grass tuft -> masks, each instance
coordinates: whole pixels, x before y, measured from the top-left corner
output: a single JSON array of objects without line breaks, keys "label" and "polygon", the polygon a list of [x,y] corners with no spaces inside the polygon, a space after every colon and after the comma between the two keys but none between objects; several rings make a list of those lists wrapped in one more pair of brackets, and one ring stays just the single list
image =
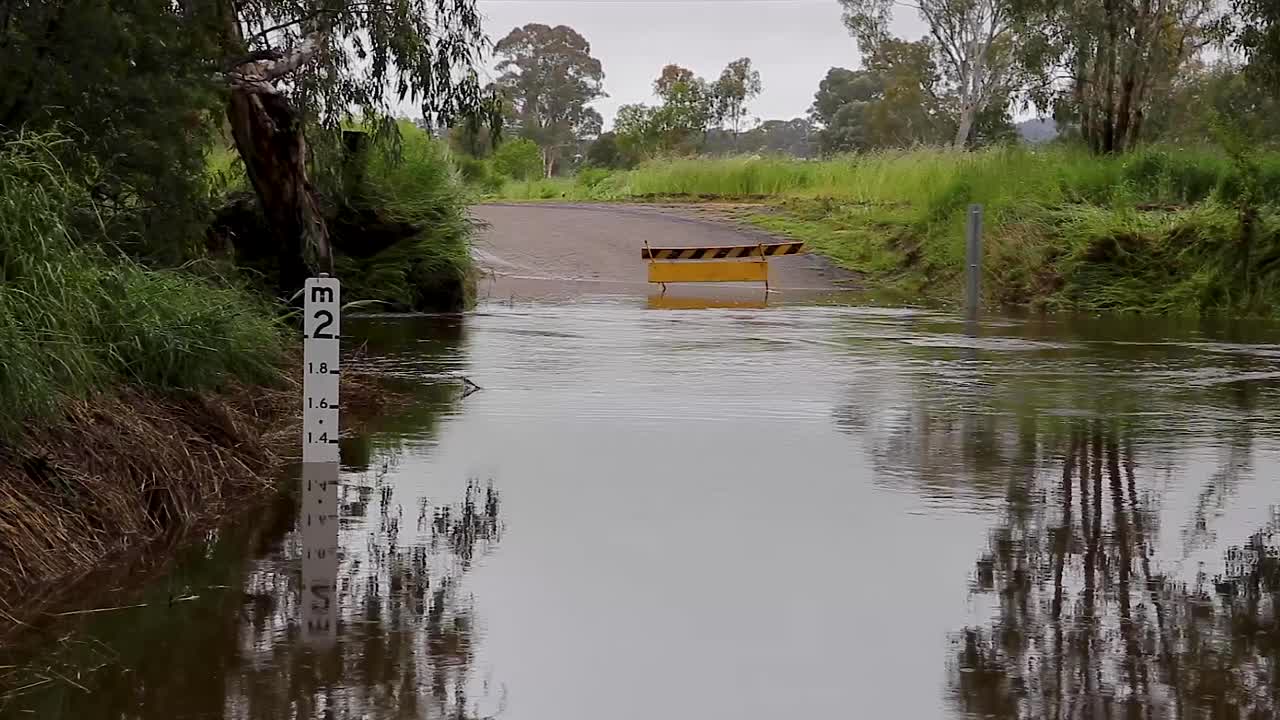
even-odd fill
[{"label": "grass tuft", "polygon": [[360,202],[377,209],[380,222],[417,228],[421,230],[370,257],[339,256],[336,271],[344,281],[344,294],[350,298],[371,299],[410,309],[461,309],[470,301],[471,287],[470,237],[472,228],[467,210],[469,197],[442,144],[408,122],[401,124],[399,148],[379,148],[371,151]]},{"label": "grass tuft", "polygon": [[84,189],[89,183],[75,181],[54,161],[56,144],[68,141],[56,135],[23,136],[0,145],[0,370],[0,436],[13,436],[30,419],[52,416],[67,397],[81,397],[121,381],[155,388],[213,389],[230,380],[264,384],[277,378],[284,351],[281,330],[270,307],[237,288],[219,285],[172,270],[149,270],[115,251],[101,234],[94,233],[94,207]]}]

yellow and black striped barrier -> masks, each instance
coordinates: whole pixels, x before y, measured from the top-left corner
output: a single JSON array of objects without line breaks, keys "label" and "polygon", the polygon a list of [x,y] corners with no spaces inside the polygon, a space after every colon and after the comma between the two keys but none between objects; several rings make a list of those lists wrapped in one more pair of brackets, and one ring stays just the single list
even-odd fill
[{"label": "yellow and black striped barrier", "polygon": [[669,248],[652,248],[646,244],[642,251],[642,259],[648,260],[648,282],[662,284],[684,282],[764,282],[768,288],[768,257],[799,254],[802,250],[803,242],[788,242],[750,244],[749,245]]}]

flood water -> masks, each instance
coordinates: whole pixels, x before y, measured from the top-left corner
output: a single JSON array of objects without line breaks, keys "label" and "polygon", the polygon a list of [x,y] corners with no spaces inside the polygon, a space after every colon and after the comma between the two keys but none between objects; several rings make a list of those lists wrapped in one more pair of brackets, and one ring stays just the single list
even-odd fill
[{"label": "flood water", "polygon": [[[659,718],[1274,717],[1280,685],[1280,633],[1274,601],[1279,584],[1280,331],[1265,325],[1102,318],[986,319],[977,330],[944,313],[830,306],[696,308],[696,303],[652,306],[641,298],[558,303],[486,306],[464,317],[347,319],[348,348],[365,344],[362,366],[399,379],[413,400],[343,442],[331,627],[306,625],[297,491],[183,550],[174,566],[139,589],[102,587],[86,593],[86,608],[140,605],[56,622],[39,650],[8,661],[9,692],[0,713],[17,718],[511,718],[519,720],[654,720]],[[458,373],[484,388],[468,395]]]}]

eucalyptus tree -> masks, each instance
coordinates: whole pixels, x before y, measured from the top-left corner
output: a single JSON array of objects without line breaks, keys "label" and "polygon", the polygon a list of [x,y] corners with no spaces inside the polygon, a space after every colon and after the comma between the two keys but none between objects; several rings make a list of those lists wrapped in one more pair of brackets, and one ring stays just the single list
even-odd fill
[{"label": "eucalyptus tree", "polygon": [[537,143],[542,152],[544,174],[550,177],[555,171],[562,151],[586,137],[598,135],[602,128],[602,116],[588,104],[603,95],[603,70],[600,61],[592,56],[590,43],[571,27],[531,23],[514,29],[496,44],[495,53],[502,58],[497,69],[502,73],[497,83],[512,105],[513,131]]},{"label": "eucalyptus tree", "polygon": [[897,0],[841,0],[845,25],[858,43],[863,56],[875,54],[879,46],[891,37],[888,30],[895,6],[914,7],[927,26],[936,64],[955,102],[955,133],[952,142],[957,149],[966,147],[979,116],[993,100],[1000,99],[1016,69],[1015,58],[1019,36],[1015,14],[1009,0],[917,0],[913,3],[904,3]]},{"label": "eucalyptus tree", "polygon": [[228,92],[227,116],[236,147],[271,230],[280,262],[280,286],[287,291],[300,286],[309,268],[327,268],[332,262],[328,233],[317,195],[308,175],[307,127],[336,131],[355,117],[370,127],[389,128],[395,109],[405,103],[416,104],[424,116],[439,124],[481,108],[483,98],[475,69],[487,44],[473,0],[179,0],[174,11],[188,18],[193,29],[210,37],[218,76]]},{"label": "eucalyptus tree", "polygon": [[744,57],[731,62],[725,69],[711,88],[715,106],[715,113],[718,119],[728,123],[736,142],[746,111],[747,102],[759,95],[762,90],[760,74],[753,67],[750,58]]}]

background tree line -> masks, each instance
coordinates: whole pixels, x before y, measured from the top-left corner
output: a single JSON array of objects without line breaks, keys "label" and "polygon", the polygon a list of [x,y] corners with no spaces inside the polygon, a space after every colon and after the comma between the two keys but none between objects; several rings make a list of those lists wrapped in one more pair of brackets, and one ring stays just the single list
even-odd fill
[{"label": "background tree line", "polygon": [[[863,67],[856,71],[833,69],[821,87],[810,115],[821,128],[821,145],[828,152],[924,144],[949,144],[958,149],[997,142],[1011,137],[1015,112],[1035,111],[1054,120],[1059,134],[1098,153],[1125,152],[1143,141],[1207,141],[1211,126],[1228,126],[1258,141],[1276,138],[1268,109],[1275,93],[1274,70],[1276,54],[1274,2],[1239,0],[1229,8],[1212,0],[922,0],[909,6],[889,0],[841,0],[844,22],[862,54]],[[911,42],[890,35],[894,7],[912,7],[928,29],[924,38]]]},{"label": "background tree line", "polygon": [[[1029,138],[1043,141],[1044,121],[1015,123],[1016,116],[1034,113],[1049,120],[1049,135],[1080,143],[1097,153],[1123,152],[1142,142],[1205,142],[1224,133],[1266,143],[1280,137],[1275,111],[1277,80],[1277,9],[1264,0],[1236,0],[1229,8],[1209,0],[924,0],[908,7],[892,0],[836,0],[843,8],[843,21],[861,55],[860,68],[833,67],[819,85],[806,117],[752,123],[748,106],[763,88],[749,57],[735,60],[713,81],[675,63],[662,68],[652,86],[657,102],[621,105],[609,133],[590,103],[604,96],[604,71],[585,38],[571,28],[532,24],[514,30],[497,44],[502,74],[490,89],[502,108],[494,124],[454,128],[455,147],[476,158],[495,151],[488,139],[496,127],[528,142],[506,152],[522,162],[503,161],[504,174],[530,179],[535,148],[546,176],[583,164],[599,167],[630,167],[648,157],[704,154],[779,153],[802,157],[926,145],[968,148]],[[917,40],[895,37],[888,29],[895,10],[917,13],[928,30]]]},{"label": "background tree line", "polygon": [[[484,122],[468,121],[450,129],[451,146],[472,158],[493,157],[494,171],[516,179],[530,179],[532,167],[528,159],[535,148],[541,160],[541,174],[549,177],[589,157],[602,166],[622,166],[657,153],[690,153],[702,149],[713,129],[725,133],[734,148],[747,120],[748,102],[761,92],[760,77],[748,57],[732,61],[715,81],[707,81],[675,63],[665,67],[652,87],[661,104],[654,106],[635,104],[620,107],[612,133],[602,133],[603,117],[588,104],[605,96],[603,68],[586,39],[571,27],[531,23],[513,30],[494,45],[500,76],[486,89],[494,100],[495,113]],[[467,169],[481,177],[484,170]],[[465,168],[477,167],[464,161]]]}]

